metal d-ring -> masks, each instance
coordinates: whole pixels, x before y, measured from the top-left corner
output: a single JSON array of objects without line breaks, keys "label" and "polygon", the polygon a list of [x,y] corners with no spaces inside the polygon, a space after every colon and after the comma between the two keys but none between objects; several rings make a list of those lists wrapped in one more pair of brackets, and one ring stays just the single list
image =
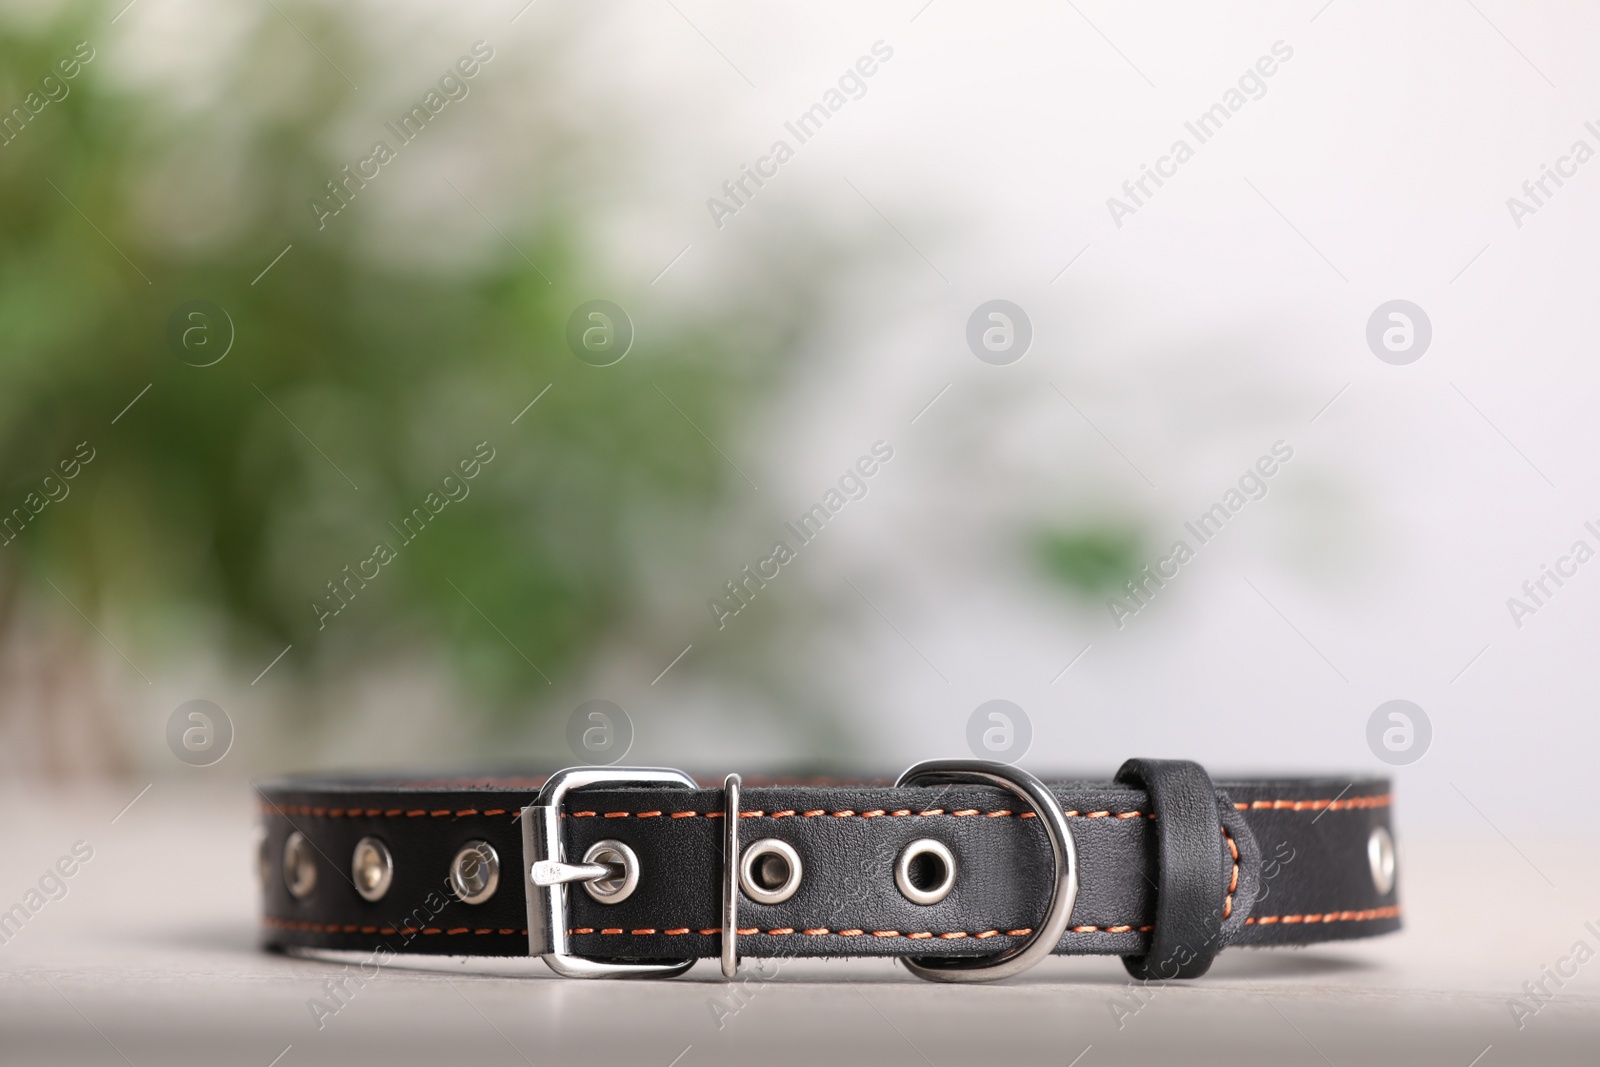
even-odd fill
[{"label": "metal d-ring", "polygon": [[1070,921],[1078,886],[1075,844],[1058,800],[1039,779],[1013,766],[986,760],[931,760],[914,765],[899,777],[896,786],[978,782],[999,786],[1029,804],[1046,831],[1052,850],[1055,882],[1044,918],[1023,943],[993,955],[979,957],[961,956],[905,957],[902,961],[913,974],[930,981],[953,982],[995,981],[1026,971],[1051,954],[1065,932]]},{"label": "metal d-ring", "polygon": [[724,845],[724,864],[722,892],[721,970],[724,977],[730,980],[736,976],[739,961],[737,938],[737,911],[739,892],[739,827],[742,778],[737,774],[729,774],[725,780]]}]

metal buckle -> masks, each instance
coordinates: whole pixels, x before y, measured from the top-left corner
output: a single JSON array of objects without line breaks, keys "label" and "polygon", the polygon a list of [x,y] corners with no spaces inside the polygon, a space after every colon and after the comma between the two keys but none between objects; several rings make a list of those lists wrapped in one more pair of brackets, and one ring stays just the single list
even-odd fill
[{"label": "metal buckle", "polygon": [[663,768],[621,768],[587,767],[561,770],[548,779],[535,802],[522,809],[521,818],[524,855],[523,873],[527,906],[530,955],[539,955],[552,970],[565,977],[671,977],[685,972],[695,963],[695,958],[654,962],[615,962],[574,955],[568,951],[567,884],[604,878],[613,872],[606,864],[567,864],[560,825],[562,802],[568,793],[599,784],[699,786],[685,772]]},{"label": "metal buckle", "polygon": [[740,800],[743,780],[739,774],[728,774],[724,784],[724,833],[724,864],[722,891],[721,971],[727,980],[736,978],[739,959],[738,951],[737,908],[740,889],[739,882],[740,847],[739,842]]},{"label": "metal buckle", "polygon": [[914,975],[928,980],[944,982],[975,982],[1000,980],[1028,970],[1053,952],[1070,922],[1078,886],[1074,840],[1058,801],[1045,785],[1031,774],[1003,763],[981,760],[932,760],[916,764],[901,774],[895,786],[937,784],[975,781],[1000,786],[1028,803],[1046,830],[1051,843],[1056,879],[1045,918],[1025,942],[994,955],[977,957],[967,956],[906,957],[901,960]]}]

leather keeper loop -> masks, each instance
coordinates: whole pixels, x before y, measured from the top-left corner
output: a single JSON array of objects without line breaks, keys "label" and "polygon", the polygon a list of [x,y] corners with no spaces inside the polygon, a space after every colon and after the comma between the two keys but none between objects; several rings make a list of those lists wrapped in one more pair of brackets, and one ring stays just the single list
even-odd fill
[{"label": "leather keeper loop", "polygon": [[1117,783],[1146,790],[1154,816],[1153,827],[1157,840],[1158,879],[1153,932],[1147,954],[1122,958],[1131,976],[1144,980],[1195,978],[1205,974],[1222,945],[1223,910],[1229,887],[1223,857],[1224,844],[1217,791],[1206,771],[1198,763],[1180,760],[1129,759],[1116,774]]}]

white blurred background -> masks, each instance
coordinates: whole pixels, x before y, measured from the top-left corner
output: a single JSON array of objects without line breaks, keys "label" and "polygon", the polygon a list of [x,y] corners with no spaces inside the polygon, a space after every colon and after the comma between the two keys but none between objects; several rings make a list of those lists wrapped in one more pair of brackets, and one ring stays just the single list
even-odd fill
[{"label": "white blurred background", "polygon": [[[1519,626],[1506,604],[1581,540],[1600,550],[1593,325],[1600,162],[1587,161],[1518,226],[1506,202],[1583,141],[1600,152],[1599,12],[1576,4],[1326,2],[1195,4],[477,0],[449,5],[67,0],[0,7],[0,83],[13,100],[56,47],[37,27],[79,16],[98,52],[89,77],[0,154],[0,443],[0,483],[36,484],[34,447],[81,413],[106,457],[0,561],[0,869],[12,901],[79,838],[104,857],[5,952],[0,1057],[15,1049],[209,1063],[511,1056],[668,1063],[828,1056],[911,1063],[908,1032],[949,1063],[980,1041],[1088,1064],[1223,1055],[1231,1062],[1585,1062],[1597,1002],[1582,979],[1527,1027],[1507,1010],[1593,923],[1598,561],[1585,564]],[[581,983],[408,975],[394,967],[334,1036],[310,1028],[304,1007],[329,970],[257,951],[249,780],[302,770],[567,766],[569,719],[590,700],[614,701],[633,723],[627,761],[704,773],[834,769],[890,774],[918,759],[967,755],[974,709],[1009,700],[1032,728],[1022,767],[1107,777],[1129,756],[1190,758],[1228,774],[1394,775],[1406,914],[1402,935],[1298,953],[1230,953],[1205,982],[1169,991],[1130,1037],[1105,1006],[1124,981],[1115,961],[1055,961],[1019,984],[936,993],[877,961],[784,972],[729,1038],[700,1014],[713,973],[623,989]],[[302,605],[320,583],[483,435],[505,458],[324,635]],[[471,88],[324,233],[309,223],[303,201],[479,39],[496,50]],[[1158,560],[1278,442],[1294,457],[1123,627],[1095,578]],[[881,440],[894,458],[722,629],[708,606]],[[198,375],[157,342],[170,308],[210,287],[241,321],[239,353]],[[615,367],[582,366],[560,335],[572,306],[599,296],[627,309],[639,341]],[[234,737],[221,761],[189,767],[168,739],[173,712],[198,698],[225,709]],[[1022,359],[993,366],[968,348],[968,318],[996,298],[1022,307],[1033,333]],[[1420,359],[1393,366],[1368,347],[1368,318],[1395,299],[1421,307],[1433,334]],[[1392,699],[1422,708],[1432,733],[1394,766],[1369,741],[1369,719]],[[781,137],[796,154],[719,228],[706,204]],[[880,67],[803,146],[786,129],[877,46]],[[1183,138],[1195,154],[1119,227],[1106,203]],[[1276,72],[1204,145],[1186,128],[1272,54]],[[191,429],[260,426],[212,484]],[[97,343],[56,344],[23,311],[105,322]],[[242,515],[271,536],[244,548],[217,535]],[[32,255],[36,229],[51,230],[69,254]],[[105,426],[147,379],[150,396]]]},{"label": "white blurred background", "polygon": [[[968,716],[985,700],[1013,700],[1033,723],[1025,766],[1108,774],[1130,754],[1194,757],[1217,772],[1396,773],[1405,820],[1482,831],[1511,788],[1538,788],[1546,818],[1579,822],[1590,776],[1546,770],[1552,757],[1594,750],[1592,637],[1600,602],[1600,567],[1585,568],[1519,629],[1505,604],[1600,519],[1589,463],[1597,376],[1588,356],[1599,165],[1585,166],[1518,228],[1505,201],[1582,138],[1596,93],[1585,8],[1481,3],[1146,5],[803,4],[539,3],[393,11],[374,5],[354,20],[384,64],[350,106],[348,144],[361,141],[474,38],[497,48],[458,123],[419,147],[372,193],[373,214],[350,222],[375,257],[465,266],[504,249],[459,203],[442,210],[429,189],[452,174],[486,217],[504,218],[539,200],[517,177],[543,149],[518,138],[519,115],[555,114],[584,144],[568,168],[593,189],[582,232],[636,318],[694,313],[731,283],[785,285],[750,268],[801,231],[871,249],[866,258],[812,264],[832,300],[778,392],[753,398],[718,449],[740,473],[731,515],[694,532],[695,558],[640,536],[636,612],[577,677],[528,696],[526,722],[499,736],[461,727],[462,690],[443,663],[421,656],[339,681],[342,718],[316,727],[276,712],[296,691],[197,642],[142,686],[104,645],[84,646],[98,684],[113,693],[138,777],[178,774],[160,732],[173,707],[200,696],[229,708],[239,733],[234,757],[205,773],[222,778],[322,766],[513,759],[562,764],[567,710],[592,697],[621,704],[637,729],[629,760],[710,771],[833,761],[890,771],[917,758],[965,754]],[[1039,532],[1108,524],[1138,532],[1138,563],[1151,563],[1278,440],[1295,456],[1139,616],[1118,628],[1101,595],[1077,595],[1039,564]],[[125,12],[101,44],[107,76],[199,106],[263,16],[248,6],[147,1]],[[746,611],[718,631],[706,604],[879,439],[895,457]],[[708,203],[879,42],[893,55],[736,215],[715,224]],[[1008,367],[981,363],[964,341],[968,315],[995,297],[1020,304],[1033,324],[1030,351]],[[1366,721],[1379,704],[1398,697],[1425,709],[1434,737],[1420,761],[1391,769],[1368,750]],[[1412,365],[1389,366],[1367,348],[1367,317],[1391,299],[1415,301],[1432,321],[1432,346]],[[1184,129],[1275,47],[1293,54],[1207,144]],[[1196,155],[1119,227],[1106,204],[1181,137]],[[804,717],[740,666],[755,644],[828,706]],[[283,92],[319,58],[284,50]],[[31,727],[8,724],[23,752]]]},{"label": "white blurred background", "polygon": [[[763,7],[761,17],[708,4],[618,8],[597,32],[589,74],[633,99],[670,82],[648,187],[613,235],[620,248],[693,246],[660,284],[691,288],[732,240],[758,240],[768,220],[817,206],[837,226],[886,236],[879,272],[849,284],[852,319],[815,352],[800,389],[731,451],[786,515],[799,515],[874,438],[892,441],[897,457],[798,563],[797,575],[851,612],[849,624],[796,635],[793,654],[857,693],[872,751],[889,765],[961,751],[969,712],[992,697],[1022,705],[1036,727],[1028,766],[1111,769],[1131,752],[1191,756],[1217,769],[1390,771],[1366,747],[1366,719],[1384,700],[1416,701],[1435,727],[1431,750],[1398,774],[1405,818],[1484,828],[1451,783],[1486,810],[1502,806],[1511,783],[1538,789],[1549,818],[1568,819],[1594,792],[1588,774],[1548,771],[1553,756],[1595,749],[1593,647],[1600,575],[1581,572],[1519,630],[1505,604],[1600,516],[1589,462],[1598,377],[1589,358],[1599,168],[1585,168],[1518,229],[1505,201],[1582,138],[1596,92],[1579,10],[1460,3],[1189,6],[933,4]],[[1296,449],[1263,502],[1251,504],[1123,630],[1102,607],[1069,605],[1029,564],[1017,527],[1094,510],[1135,517],[1161,551],[1278,439]],[[662,694],[637,684],[638,758],[685,761],[781,756],[781,741],[740,730],[739,697],[686,671]],[[702,204],[879,39],[894,47],[894,59],[719,233]],[[1167,147],[1279,40],[1294,49],[1266,86],[1135,215],[1116,227],[1105,202]],[[981,364],[963,343],[967,315],[996,296],[1021,304],[1035,326],[1031,351],[1011,367]],[[1413,365],[1387,366],[1366,347],[1366,321],[1377,305],[1398,297],[1420,304],[1433,324],[1432,347]],[[729,578],[767,542],[729,545]],[[862,602],[852,580],[900,633]]]}]

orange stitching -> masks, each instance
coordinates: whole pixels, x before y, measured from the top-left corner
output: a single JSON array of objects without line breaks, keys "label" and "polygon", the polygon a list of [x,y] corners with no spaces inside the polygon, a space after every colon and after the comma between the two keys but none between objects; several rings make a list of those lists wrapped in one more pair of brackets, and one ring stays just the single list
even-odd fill
[{"label": "orange stitching", "polygon": [[[958,932],[903,932],[892,930],[876,930],[870,932],[871,936],[884,939],[901,938],[917,940],[934,938],[957,939],[972,937],[983,939],[1000,935],[1001,931],[993,930],[976,933]],[[618,928],[572,928],[567,933],[574,935],[586,934],[648,936],[660,933],[676,936],[692,932],[688,927],[659,931],[652,928],[629,930]],[[868,932],[860,929],[845,929],[831,932],[828,928],[811,928],[798,931],[800,935],[813,937],[828,936],[852,937],[865,936]],[[752,927],[736,929],[736,933],[742,936],[760,935],[780,937],[797,935],[796,929],[786,927],[767,930]],[[1099,930],[1107,932],[1123,932],[1134,928],[1130,926],[1100,928],[1094,927],[1074,927],[1076,932],[1093,932]],[[1028,936],[1033,932],[1031,928],[1004,931],[1005,936],[1018,937]],[[706,928],[697,932],[707,936],[721,934],[720,928]],[[1142,932],[1148,932],[1152,927],[1139,927]]]},{"label": "orange stitching", "polygon": [[1222,827],[1222,833],[1231,851],[1233,860],[1231,880],[1225,898],[1225,903],[1222,915],[1223,922],[1227,920],[1231,914],[1233,902],[1233,895],[1238,886],[1240,867],[1240,854],[1237,846],[1226,827]]},{"label": "orange stitching", "polygon": [[[272,804],[259,806],[260,813],[335,818],[459,817],[476,816],[493,817],[509,814],[507,809],[425,809],[329,808],[322,806]],[[1390,806],[1393,801],[1392,793],[1378,796],[1307,800],[1274,799],[1234,803],[1235,810],[1260,810],[1312,812],[1372,809]],[[873,818],[880,816],[905,817],[914,815],[922,817],[948,814],[943,809],[936,808],[914,812],[906,808],[889,812],[879,809],[859,813],[848,809],[830,812],[823,809],[804,811],[803,818],[820,816]],[[1137,811],[1121,812],[1099,811],[1085,813],[1069,809],[1062,814],[1069,818],[1155,818],[1154,814]],[[990,819],[1014,815],[1009,809],[986,812],[968,809],[949,813],[953,816],[984,815]],[[605,813],[606,818],[637,817],[659,817],[662,811]],[[722,817],[723,812],[672,812],[670,818]],[[574,818],[599,816],[594,810],[569,813]],[[772,818],[795,816],[795,811],[787,810],[766,815]],[[762,817],[762,812],[741,812],[741,817]],[[1035,812],[1015,813],[1018,818],[1035,818]],[[521,817],[518,810],[509,812],[514,817]]]},{"label": "orange stitching", "polygon": [[[327,817],[431,817],[480,815],[488,817],[508,814],[507,809],[426,810],[378,809],[331,809],[300,806],[259,805],[261,814],[291,816],[312,814]],[[797,813],[808,818],[827,816],[839,818],[920,817],[946,815],[957,817],[982,815],[988,818],[1013,817],[1027,819],[1037,817],[1032,811],[1018,813],[1008,809],[984,812],[973,808],[952,812],[936,808],[916,812],[906,809],[891,811],[880,809],[859,812],[849,809],[834,811],[819,809]],[[611,818],[635,817],[640,818],[661,817],[663,811],[619,812],[576,811],[562,813],[563,817],[580,818],[596,817]],[[1138,811],[1081,813],[1075,810],[1068,810],[1062,813],[1069,818],[1090,818],[1113,817],[1121,819],[1155,816]],[[742,818],[779,818],[796,816],[797,812],[790,809],[776,812],[746,811],[739,813]],[[678,811],[669,814],[672,819],[701,817],[722,818],[723,812]],[[521,816],[519,810],[511,813],[515,819]]]},{"label": "orange stitching", "polygon": [[1401,908],[1397,905],[1359,911],[1346,911],[1317,914],[1252,917],[1246,918],[1246,924],[1268,925],[1279,923],[1289,924],[1300,923],[1327,923],[1339,921],[1370,921],[1398,917]]},{"label": "orange stitching", "polygon": [[[507,809],[494,809],[480,810],[475,808],[430,810],[426,809],[332,808],[304,805],[274,805],[257,805],[260,812],[267,815],[278,814],[286,816],[308,816],[335,818],[384,818],[457,817],[478,816],[493,817],[507,815]],[[512,815],[521,815],[519,810]]]},{"label": "orange stitching", "polygon": [[[1278,916],[1247,919],[1247,923],[1263,924],[1309,922],[1356,921],[1395,917],[1399,912],[1398,905],[1365,912],[1339,912],[1322,915]],[[985,939],[1001,935],[1001,931],[995,930],[972,933],[956,931],[948,932],[903,932],[891,930],[874,930],[870,936],[881,938],[925,939],[929,938],[954,939],[972,938]],[[1068,928],[1072,933],[1104,933],[1113,934],[1130,932],[1149,933],[1155,929],[1153,925],[1120,924],[1116,925],[1079,925]],[[863,936],[868,932],[858,929],[832,931],[827,928],[809,928],[798,931],[805,936]],[[796,933],[795,928],[781,928],[763,931],[753,927],[737,929],[739,935],[789,936]],[[655,934],[655,930],[625,931],[619,928],[601,929],[600,934],[621,934],[642,935]],[[1020,937],[1033,933],[1031,928],[1004,931],[1005,936]],[[679,935],[691,932],[689,927],[660,931],[669,935]],[[576,928],[568,931],[573,934],[591,934],[597,932],[592,928]],[[721,928],[706,928],[697,932],[707,936],[719,934]]]},{"label": "orange stitching", "polygon": [[1260,800],[1249,802],[1236,802],[1234,806],[1238,810],[1281,810],[1306,811],[1368,809],[1388,806],[1392,804],[1392,793],[1377,796],[1327,800]]}]

